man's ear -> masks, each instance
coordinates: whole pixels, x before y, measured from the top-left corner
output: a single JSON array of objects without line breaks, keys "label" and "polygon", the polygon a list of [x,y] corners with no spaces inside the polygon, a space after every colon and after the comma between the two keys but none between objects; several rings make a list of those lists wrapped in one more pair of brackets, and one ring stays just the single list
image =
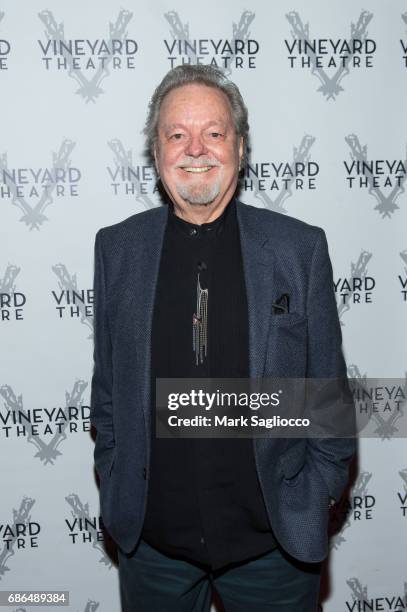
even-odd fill
[{"label": "man's ear", "polygon": [[156,143],[153,148],[153,154],[155,166],[155,170],[157,178],[158,178],[159,180],[160,176],[158,161],[158,146]]},{"label": "man's ear", "polygon": [[239,143],[239,171],[242,167],[244,152],[244,139],[241,135]]}]

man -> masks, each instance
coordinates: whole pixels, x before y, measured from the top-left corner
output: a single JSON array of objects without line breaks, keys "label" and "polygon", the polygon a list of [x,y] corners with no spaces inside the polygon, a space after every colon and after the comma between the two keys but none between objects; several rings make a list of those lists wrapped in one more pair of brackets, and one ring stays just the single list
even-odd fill
[{"label": "man", "polygon": [[326,555],[329,499],[338,500],[347,482],[348,465],[354,451],[351,439],[162,439],[155,436],[155,378],[224,377],[339,377],[345,375],[340,331],[332,285],[332,273],[324,231],[291,218],[241,203],[235,197],[240,169],[244,163],[248,136],[247,111],[237,87],[211,66],[179,66],[168,73],[152,96],[146,127],[147,142],[168,200],[168,205],[144,212],[97,232],[95,248],[95,365],[92,383],[92,423],[96,429],[95,464],[100,480],[101,508],[104,524],[119,546],[119,572],[124,612],[209,610],[212,585],[219,592],[227,611],[260,611],[311,612],[317,608],[320,562]]}]

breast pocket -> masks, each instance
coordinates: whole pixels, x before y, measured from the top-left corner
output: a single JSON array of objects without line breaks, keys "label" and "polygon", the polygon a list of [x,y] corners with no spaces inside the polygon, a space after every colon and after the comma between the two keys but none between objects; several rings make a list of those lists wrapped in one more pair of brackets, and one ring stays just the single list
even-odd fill
[{"label": "breast pocket", "polygon": [[303,378],[306,373],[307,343],[307,328],[308,320],[306,316],[295,313],[290,313],[279,315],[272,315],[269,329],[265,367],[265,376]]}]

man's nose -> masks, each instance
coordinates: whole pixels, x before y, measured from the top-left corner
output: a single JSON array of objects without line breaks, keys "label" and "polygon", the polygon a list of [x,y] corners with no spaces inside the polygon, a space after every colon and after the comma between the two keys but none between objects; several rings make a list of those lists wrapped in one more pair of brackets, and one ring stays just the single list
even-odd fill
[{"label": "man's nose", "polygon": [[202,155],[207,153],[207,148],[204,141],[203,142],[202,136],[198,134],[199,135],[193,135],[188,141],[187,147],[185,153],[193,157],[198,157]]}]

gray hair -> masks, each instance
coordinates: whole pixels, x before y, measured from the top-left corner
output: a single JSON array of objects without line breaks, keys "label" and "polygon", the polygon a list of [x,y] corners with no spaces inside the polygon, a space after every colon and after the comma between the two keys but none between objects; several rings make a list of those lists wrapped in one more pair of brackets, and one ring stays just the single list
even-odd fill
[{"label": "gray hair", "polygon": [[228,79],[219,68],[208,65],[191,65],[187,64],[177,66],[168,72],[156,89],[149,103],[147,119],[143,132],[146,137],[146,147],[150,155],[154,158],[154,149],[157,141],[159,116],[161,105],[166,95],[172,90],[185,85],[196,83],[219,89],[226,95],[231,106],[236,134],[243,138],[244,148],[244,157],[242,161],[244,166],[247,156],[249,127],[248,120],[248,112],[237,85]]}]

